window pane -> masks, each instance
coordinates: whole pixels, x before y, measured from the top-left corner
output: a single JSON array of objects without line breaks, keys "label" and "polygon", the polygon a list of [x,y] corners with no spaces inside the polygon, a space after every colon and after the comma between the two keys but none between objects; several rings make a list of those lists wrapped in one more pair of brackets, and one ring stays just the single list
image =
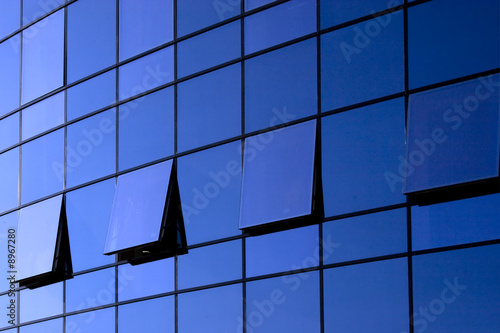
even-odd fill
[{"label": "window pane", "polygon": [[2,189],[0,192],[0,212],[16,207],[18,204],[19,166],[19,149],[15,148],[0,155],[0,176],[0,188]]},{"label": "window pane", "polygon": [[174,154],[174,88],[167,88],[119,106],[119,169],[122,170],[156,160]]},{"label": "window pane", "polygon": [[11,146],[19,143],[19,123],[20,113],[18,112],[10,116],[0,120],[0,151]]},{"label": "window pane", "polygon": [[312,210],[312,200],[316,130],[316,120],[307,122],[247,138],[245,143],[241,204],[240,213],[240,228],[248,227],[311,214]]},{"label": "window pane", "polygon": [[[12,242],[17,240],[18,218],[18,211],[12,213],[0,216],[0,243],[4,245],[8,249],[8,244],[15,245]],[[18,288],[18,283],[11,284],[11,281],[7,278],[10,278],[12,273],[7,273],[10,271],[17,271],[17,264],[13,262],[14,268],[10,267],[11,263],[8,262],[8,253],[5,254],[6,260],[0,261],[0,268],[2,272],[5,272],[6,278],[0,280],[0,293],[6,292],[10,289]],[[17,297],[10,294],[6,300],[10,305],[10,298]],[[6,324],[8,320],[14,319],[7,316],[5,322]],[[0,323],[0,328],[4,323],[2,320]],[[9,311],[8,311],[10,316],[10,309]],[[17,300],[14,301],[17,303]],[[17,279],[17,273],[16,276]]]},{"label": "window pane", "polygon": [[405,197],[401,194],[402,178],[397,174],[399,158],[404,156],[405,144],[405,125],[404,102],[402,98],[340,113],[322,119],[322,148],[323,190],[326,216],[331,216],[380,207],[405,202]]},{"label": "window pane", "polygon": [[187,150],[239,135],[241,131],[241,65],[237,64],[195,78],[178,85],[178,146],[180,151]]},{"label": "window pane", "polygon": [[58,333],[62,333],[63,331],[63,321],[62,317],[57,319],[51,320],[26,326],[20,328],[20,333],[36,333],[43,332]]},{"label": "window pane", "polygon": [[316,1],[312,0],[292,0],[245,18],[245,53],[248,54],[291,40],[316,31]]},{"label": "window pane", "polygon": [[[385,0],[359,0],[341,1],[321,0],[321,28],[323,29],[353,20],[365,16],[384,10],[390,9],[392,7],[402,5],[404,1],[402,0],[393,0],[389,1]],[[400,11],[399,14],[402,15],[404,11]]]},{"label": "window pane", "polygon": [[325,270],[324,277],[325,333],[336,332],[342,333],[359,332],[407,332],[409,328],[408,309],[408,266],[406,258],[402,258],[336,268]]},{"label": "window pane", "polygon": [[120,60],[126,59],[130,57],[143,52],[167,42],[173,39],[173,0],[158,0],[143,2],[138,2],[134,0],[120,0],[120,30],[119,34],[120,38]]},{"label": "window pane", "polygon": [[262,6],[266,4],[272,3],[273,2],[277,0],[246,0],[245,3],[245,10],[248,11]]},{"label": "window pane", "polygon": [[240,30],[241,26],[240,21],[236,21],[181,42],[178,45],[178,73],[179,77],[183,77],[237,58],[241,57],[241,48],[240,41],[241,37]]},{"label": "window pane", "polygon": [[66,332],[91,333],[107,333],[115,331],[115,307],[104,309],[76,315],[67,317],[65,327],[66,325]]},{"label": "window pane", "polygon": [[4,1],[2,4],[2,11],[0,11],[0,39],[1,39],[12,32],[20,28],[20,18],[21,14],[20,5],[20,0],[15,0],[13,1]]},{"label": "window pane", "polygon": [[49,1],[31,0],[22,0],[23,6],[23,25],[26,25],[40,17],[41,17],[55,9],[60,6],[64,4],[65,0],[53,0]]},{"label": "window pane", "polygon": [[[118,332],[123,333],[152,332],[160,331],[166,333],[175,333],[175,305],[173,296],[169,296],[140,302],[123,305],[118,307]],[[140,317],[140,321],[136,319]]]},{"label": "window pane", "polygon": [[114,303],[115,299],[115,269],[113,268],[106,269],[76,276],[73,279],[66,281],[66,296],[65,303],[66,307],[65,311],[67,312],[78,311],[89,308]]},{"label": "window pane", "polygon": [[265,54],[248,60],[245,64],[245,131],[250,132],[311,115],[316,114],[317,110],[317,72],[316,39],[311,39],[306,41]]},{"label": "window pane", "polygon": [[24,140],[48,130],[64,123],[64,92],[61,92],[29,107],[23,110],[22,111],[22,139]]},{"label": "window pane", "polygon": [[63,311],[63,282],[54,284],[31,290],[27,289],[20,291],[19,318],[21,323],[61,314]]},{"label": "window pane", "polygon": [[13,110],[19,107],[19,103],[20,91],[19,87],[20,83],[20,49],[21,45],[20,38],[20,34],[19,34],[0,44],[0,76],[3,80],[0,80],[0,99],[3,103],[0,103],[0,117],[12,110]]}]

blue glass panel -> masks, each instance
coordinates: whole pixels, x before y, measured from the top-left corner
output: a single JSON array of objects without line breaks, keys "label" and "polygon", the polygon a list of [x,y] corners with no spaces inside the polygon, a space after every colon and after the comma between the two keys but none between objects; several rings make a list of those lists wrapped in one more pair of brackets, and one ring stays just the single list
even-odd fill
[{"label": "blue glass panel", "polygon": [[240,21],[236,21],[194,37],[178,43],[178,63],[177,65],[179,77],[183,77],[214,66],[241,57],[241,47],[240,43],[241,35],[240,30],[241,26]]},{"label": "blue glass panel", "polygon": [[249,60],[245,63],[245,131],[250,132],[264,128],[270,127],[296,119],[315,114],[317,110],[317,72],[316,39],[311,39],[306,41],[265,54]]},{"label": "blue glass panel", "polygon": [[167,42],[173,40],[173,0],[156,0],[144,2],[138,2],[134,0],[120,0],[120,18],[119,22],[120,26],[119,37],[120,35],[120,60],[126,59],[130,57],[143,52]]},{"label": "blue glass panel", "polygon": [[60,129],[23,145],[22,150],[21,183],[21,203],[23,204],[42,197],[46,196],[63,189],[64,163],[64,131]]},{"label": "blue glass panel", "polygon": [[459,6],[454,0],[437,0],[415,6],[408,9],[408,26],[409,78],[410,88],[414,88],[492,69],[500,67],[500,18],[498,14],[500,10],[500,3],[496,1],[483,1],[479,2],[471,0],[461,1]]},{"label": "blue glass panel", "polygon": [[316,121],[314,120],[250,137],[245,140],[241,204],[240,209],[240,228],[244,228],[258,225],[311,214],[312,210],[312,199],[314,168],[316,131]]},{"label": "blue glass panel", "polygon": [[10,116],[0,120],[0,150],[7,148],[15,144],[19,143],[19,112],[18,112]]},{"label": "blue glass panel", "polygon": [[147,91],[154,88],[167,83],[173,81],[174,77],[174,48],[171,46],[124,65],[119,68],[119,99],[122,100]]},{"label": "blue glass panel", "polygon": [[242,253],[241,240],[237,240],[190,250],[188,255],[178,257],[178,283],[179,289],[191,288],[203,285],[234,280],[241,278],[242,270]]},{"label": "blue glass panel", "polygon": [[47,1],[33,0],[21,0],[23,5],[23,25],[26,25],[34,20],[47,14],[58,7],[64,4],[65,0],[51,0]]},{"label": "blue glass panel", "polygon": [[21,45],[20,38],[20,34],[19,34],[0,44],[0,76],[3,80],[0,80],[0,99],[3,103],[0,103],[0,117],[19,106],[20,88],[19,90],[20,78],[20,51]]},{"label": "blue glass panel", "polygon": [[66,296],[65,303],[66,307],[65,311],[69,312],[82,310],[88,308],[100,306],[112,303],[115,301],[115,268],[111,268],[76,276],[72,279],[66,281]]},{"label": "blue glass panel", "polygon": [[338,332],[407,332],[409,328],[408,307],[408,285],[407,260],[403,258],[336,268],[325,270],[324,275],[325,333]]},{"label": "blue glass panel", "polygon": [[19,29],[20,25],[20,17],[21,13],[20,4],[21,2],[18,0],[12,1],[2,1],[2,11],[0,11],[0,39],[1,39],[15,30]]},{"label": "blue glass panel", "polygon": [[190,245],[240,234],[238,227],[238,222],[241,184],[241,142],[238,141],[178,158],[178,176],[185,229]]},{"label": "blue glass panel", "polygon": [[64,92],[61,92],[29,107],[23,110],[22,111],[22,139],[24,140],[48,130],[56,126],[61,125],[64,121]]},{"label": "blue glass panel", "polygon": [[396,93],[402,92],[404,88],[404,52],[403,15],[399,11],[349,27],[326,34],[321,37],[321,76],[322,112],[378,98]]},{"label": "blue glass panel", "polygon": [[[173,296],[169,296],[140,302],[123,305],[118,308],[118,332],[123,333],[150,332],[156,332],[160,330],[165,333],[175,333],[175,300]],[[140,321],[136,319],[140,317]]]},{"label": "blue glass panel", "polygon": [[119,169],[122,170],[156,160],[174,154],[174,88],[167,88],[154,93],[119,106]]},{"label": "blue glass panel", "polygon": [[[69,121],[106,106],[113,104],[116,98],[116,71],[112,70],[75,86],[67,90],[67,119]],[[88,97],[92,95],[92,99]]]},{"label": "blue glass panel", "polygon": [[52,271],[55,255],[56,244],[61,212],[63,196],[59,195],[50,199],[46,200],[20,210],[19,220],[17,249],[18,277],[19,280],[28,278],[47,273]]},{"label": "blue glass panel", "polygon": [[[10,289],[14,289],[18,287],[18,283],[11,283],[11,275],[15,275],[14,282],[17,278],[17,273],[7,273],[10,271],[17,271],[17,266],[16,262],[9,262],[9,259],[16,259],[14,258],[9,258],[9,254],[8,250],[11,250],[17,241],[18,211],[12,213],[0,216],[0,242],[6,248],[5,260],[0,261],[0,268],[2,272],[5,272],[6,278],[0,280],[0,294]],[[9,292],[9,298],[18,297]],[[10,320],[14,318],[7,317]],[[4,323],[0,322],[0,326]],[[17,254],[11,253],[15,256]],[[10,303],[10,300],[6,301]]]},{"label": "blue glass panel", "polygon": [[245,18],[245,53],[249,54],[291,40],[316,31],[316,0],[292,0]]},{"label": "blue glass panel", "polygon": [[239,135],[241,131],[241,64],[236,64],[184,82],[178,85],[178,149],[182,151],[194,148]]},{"label": "blue glass panel", "polygon": [[[395,6],[402,5],[404,1],[402,0],[359,0],[341,1],[321,0],[320,6],[321,8],[321,28],[323,29],[343,23],[381,11],[389,9]],[[402,10],[398,14],[403,15]]]},{"label": "blue glass panel", "polygon": [[168,258],[166,259],[152,262],[140,265],[134,266],[126,264],[118,267],[118,300],[121,301],[137,298],[173,291],[174,289],[174,258]]},{"label": "blue glass panel", "polygon": [[58,333],[62,333],[63,331],[63,319],[61,318],[57,318],[59,319],[55,319],[22,327],[21,327],[19,332],[22,333],[38,333],[43,332]]},{"label": "blue glass panel", "polygon": [[50,91],[59,87],[63,84],[64,54],[64,11],[60,10],[25,30],[23,34],[22,71],[22,104],[26,103]]},{"label": "blue glass panel", "polygon": [[405,252],[407,249],[407,232],[406,209],[398,209],[389,211],[376,213],[324,223],[323,234],[323,259],[325,264],[354,260]]},{"label": "blue glass panel", "polygon": [[0,170],[3,170],[0,173],[0,187],[3,191],[0,191],[0,213],[8,209],[16,207],[18,203],[19,169],[19,149],[17,148],[0,154]]},{"label": "blue glass panel", "polygon": [[27,289],[20,291],[19,312],[19,318],[21,323],[61,314],[63,311],[63,283],[61,282],[31,290]]},{"label": "blue glass panel", "polygon": [[245,3],[245,11],[248,11],[262,6],[266,4],[272,3],[273,2],[277,0],[246,0]]},{"label": "blue glass panel", "polygon": [[323,190],[326,216],[336,215],[405,202],[405,197],[401,194],[402,184],[402,178],[397,175],[399,157],[404,156],[405,144],[405,116],[403,99],[397,99],[337,114],[322,119],[322,152]]},{"label": "blue glass panel", "polygon": [[483,333],[495,332],[500,330],[500,318],[497,313],[500,308],[500,263],[498,259],[500,255],[500,245],[494,245],[418,256],[413,259],[413,304],[414,312],[412,316],[415,332],[439,333],[444,332]]},{"label": "blue glass panel", "polygon": [[306,227],[253,237],[246,238],[246,275],[250,277],[255,276],[279,272],[302,269],[319,266],[319,234],[317,225]]},{"label": "blue glass panel", "polygon": [[500,102],[499,91],[493,87],[499,83],[500,75],[496,74],[487,77],[460,83],[416,94],[410,96],[408,122],[408,141],[406,158],[401,162],[400,175],[406,176],[404,192],[408,193],[494,177],[499,175],[500,125]]},{"label": "blue glass panel", "polygon": [[242,285],[233,285],[210,289],[187,293],[179,294],[178,299],[178,333],[205,332],[234,332],[237,326],[236,318],[242,318]]},{"label": "blue glass panel", "polygon": [[115,307],[104,309],[76,315],[67,317],[65,325],[65,332],[77,333],[107,333],[115,331]]},{"label": "blue glass panel", "polygon": [[70,83],[112,65],[116,62],[116,1],[81,0],[68,6],[67,69],[67,74],[68,82]]},{"label": "blue glass panel", "polygon": [[203,28],[240,14],[240,0],[217,0],[213,1],[199,0],[183,0],[181,1],[177,1],[177,33],[179,37],[183,36]]},{"label": "blue glass panel", "polygon": [[[296,275],[289,275],[263,280],[256,281],[247,283],[246,300],[246,318],[247,332],[265,333],[280,332],[297,332],[320,333],[320,305],[319,276],[318,272],[309,272]],[[243,328],[240,319],[238,318],[239,327]]]}]

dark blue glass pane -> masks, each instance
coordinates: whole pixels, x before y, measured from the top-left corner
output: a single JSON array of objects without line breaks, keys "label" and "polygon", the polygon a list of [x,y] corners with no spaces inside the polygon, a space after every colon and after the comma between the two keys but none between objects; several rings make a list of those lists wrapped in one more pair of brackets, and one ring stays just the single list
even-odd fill
[{"label": "dark blue glass pane", "polygon": [[115,331],[115,307],[104,309],[76,315],[67,317],[65,325],[65,332],[92,333],[107,333]]},{"label": "dark blue glass pane", "polygon": [[246,275],[250,277],[254,276],[314,267],[319,265],[319,235],[317,226],[310,226],[306,227],[253,237],[246,238]]},{"label": "dark blue glass pane", "polygon": [[[123,333],[152,332],[160,331],[166,333],[175,333],[175,300],[173,296],[165,297],[153,299],[136,303],[127,304],[123,305],[118,308],[118,332]],[[137,318],[141,318],[141,320],[137,320]]]},{"label": "dark blue glass pane", "polygon": [[66,286],[65,311],[70,312],[82,310],[88,308],[100,306],[115,302],[115,268],[109,268],[107,269],[76,276],[72,279],[66,281]]},{"label": "dark blue glass pane", "polygon": [[407,332],[409,328],[408,307],[408,265],[406,259],[395,259],[376,262],[342,267],[325,270],[324,275],[325,333],[378,332]]},{"label": "dark blue glass pane", "polygon": [[249,60],[245,63],[245,131],[250,132],[264,128],[269,127],[317,113],[317,72],[316,39],[311,39],[306,41],[265,54]]},{"label": "dark blue glass pane", "polygon": [[38,333],[43,332],[58,333],[62,333],[63,331],[63,319],[61,318],[57,318],[59,319],[55,319],[39,323],[26,326],[20,328],[20,333]]},{"label": "dark blue glass pane", "polygon": [[241,26],[240,21],[236,21],[181,42],[178,45],[178,73],[179,77],[183,77],[228,61],[241,57],[241,49],[240,40],[241,36],[240,31]]},{"label": "dark blue glass pane", "polygon": [[[320,6],[321,8],[321,28],[323,29],[353,20],[365,16],[403,4],[404,0],[359,0],[341,1],[321,0]],[[400,11],[400,15],[402,15],[403,11]]]},{"label": "dark blue glass pane", "polygon": [[20,113],[18,112],[10,116],[0,120],[0,150],[7,148],[15,144],[19,143],[19,123]]},{"label": "dark blue glass pane", "polygon": [[232,137],[239,135],[241,131],[241,66],[238,64],[189,80],[178,85],[178,149],[182,151],[187,150]]},{"label": "dark blue glass pane", "polygon": [[21,4],[20,0],[13,0],[9,1],[2,1],[2,9],[0,12],[0,39],[1,39],[15,30],[19,29],[20,25],[20,19],[21,13],[20,4]]},{"label": "dark blue glass pane", "polygon": [[64,11],[60,10],[25,30],[23,34],[22,71],[22,102],[23,104],[32,100],[59,87],[63,84],[64,56]]},{"label": "dark blue glass pane", "polygon": [[409,66],[409,78],[410,88],[414,88],[492,69],[500,67],[500,19],[498,14],[500,10],[500,3],[494,0],[477,2],[472,0],[461,1],[459,6],[455,0],[436,0],[408,8]]},{"label": "dark blue glass pane", "polygon": [[46,286],[31,290],[27,289],[20,291],[19,302],[19,319],[21,323],[57,315],[62,314],[63,310],[63,282]]},{"label": "dark blue glass pane", "polygon": [[172,165],[172,160],[161,163],[119,176],[105,244],[104,253],[107,254],[134,247],[158,241],[167,197],[167,193]]},{"label": "dark blue glass pane", "polygon": [[0,154],[0,170],[3,170],[0,173],[0,188],[2,189],[0,192],[0,212],[16,207],[18,204],[18,195],[19,173],[19,149],[17,148]]},{"label": "dark blue glass pane", "polygon": [[64,131],[61,129],[29,142],[22,146],[21,186],[21,203],[23,204],[42,197],[46,196],[63,189],[64,167]]},{"label": "dark blue glass pane", "polygon": [[100,183],[74,191],[67,193],[66,198],[66,208],[70,241],[72,261],[72,265],[75,272],[114,262],[114,256],[103,256],[102,251],[104,245],[115,189],[115,179],[111,179]]},{"label": "dark blue glass pane", "polygon": [[240,210],[240,228],[244,228],[311,214],[312,210],[312,198],[316,132],[316,122],[314,120],[247,138],[245,142],[241,205]]},{"label": "dark blue glass pane", "polygon": [[[18,211],[12,213],[0,216],[0,243],[5,244],[5,248],[9,248],[9,244],[11,245],[10,249],[12,249],[12,245],[17,245],[14,243],[17,239],[18,219]],[[15,262],[14,263],[9,263],[8,253],[6,251],[6,260],[0,261],[0,269],[6,274],[6,278],[0,280],[0,293],[6,292],[10,289],[18,288],[18,283],[12,283],[11,285],[11,280],[8,279],[12,273],[6,273],[9,271],[17,271],[17,266]],[[7,301],[10,305],[10,298],[18,297],[11,293],[8,297]],[[15,319],[10,317],[10,309],[8,311],[9,316],[6,316],[5,323],[9,320]],[[0,327],[3,327],[4,322],[0,320]],[[13,264],[13,268],[9,266]],[[14,257],[16,255],[13,253]]]},{"label": "dark blue glass pane", "polygon": [[[96,110],[114,103],[116,98],[116,71],[112,70],[82,83],[67,90],[67,117],[68,121],[75,119]],[[91,99],[87,98],[92,95]]]},{"label": "dark blue glass pane", "polygon": [[[289,275],[263,280],[256,281],[247,283],[246,298],[246,325],[247,332],[271,333],[276,332],[297,332],[320,333],[320,306],[319,275],[316,270],[315,272],[303,273],[296,275]],[[238,329],[242,327],[240,317],[238,317]]]},{"label": "dark blue glass pane", "polygon": [[405,252],[407,249],[407,232],[406,209],[399,209],[390,211],[376,213],[350,218],[333,221],[324,224],[323,233],[323,259],[325,264],[354,260]]},{"label": "dark blue glass pane", "polygon": [[402,178],[397,175],[399,157],[404,156],[405,142],[405,124],[404,99],[397,99],[337,114],[322,119],[322,152],[323,190],[326,216],[331,216],[405,202],[405,198],[402,194]]},{"label": "dark blue glass pane", "polygon": [[23,5],[23,25],[27,25],[27,24],[48,13],[60,6],[64,4],[65,0],[51,0],[47,1],[33,0],[21,0]]},{"label": "dark blue glass pane", "polygon": [[183,0],[181,1],[177,1],[177,33],[179,37],[183,36],[203,28],[240,14],[240,0],[217,0],[213,1],[199,0]]},{"label": "dark blue glass pane", "polygon": [[404,165],[400,167],[400,176],[406,176],[404,191],[408,193],[494,177],[499,175],[499,157],[500,145],[499,116],[500,110],[499,91],[493,87],[499,83],[500,75],[496,74],[488,77],[468,81],[416,94],[410,96],[408,122],[408,142],[406,158],[402,161]]},{"label": "dark blue glass pane", "polygon": [[173,154],[174,150],[174,88],[167,88],[162,90],[124,104],[119,107],[119,169],[122,170],[159,159]]},{"label": "dark blue glass pane", "polygon": [[404,52],[403,15],[399,11],[349,27],[326,34],[321,37],[321,74],[322,112],[382,97],[403,91],[404,87]]},{"label": "dark blue glass pane", "polygon": [[241,184],[241,141],[231,143],[178,158],[178,175],[185,230],[190,245],[240,234],[238,227],[238,222]]},{"label": "dark blue glass pane", "polygon": [[415,332],[439,333],[444,332],[483,333],[495,332],[500,330],[500,318],[497,313],[500,308],[500,263],[498,259],[500,255],[500,245],[494,245],[418,256],[413,259],[413,304],[414,312],[412,316]]},{"label": "dark blue glass pane", "polygon": [[12,110],[13,110],[19,107],[19,103],[20,65],[20,51],[21,47],[20,34],[19,34],[0,44],[0,76],[3,80],[0,80],[0,99],[3,103],[0,103],[0,117]]},{"label": "dark blue glass pane", "polygon": [[245,11],[248,11],[262,6],[266,4],[272,3],[273,2],[277,0],[246,0],[245,3]]},{"label": "dark blue glass pane", "polygon": [[22,139],[24,140],[48,130],[64,123],[64,92],[61,92],[29,107],[22,110]]},{"label": "dark blue glass pane", "polygon": [[243,317],[242,310],[242,286],[238,284],[187,293],[178,294],[178,307],[179,333],[204,332],[232,332],[236,330],[238,324],[237,320]]},{"label": "dark blue glass pane", "polygon": [[119,33],[120,39],[120,60],[126,59],[130,57],[143,52],[167,42],[173,39],[173,0],[156,0],[144,2],[138,2],[134,0],[120,0],[120,29]]}]

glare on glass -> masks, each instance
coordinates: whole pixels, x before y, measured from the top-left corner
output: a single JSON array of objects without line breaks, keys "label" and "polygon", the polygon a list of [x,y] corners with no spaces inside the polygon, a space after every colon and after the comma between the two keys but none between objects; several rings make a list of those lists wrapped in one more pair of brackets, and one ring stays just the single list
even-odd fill
[{"label": "glare on glass", "polygon": [[0,99],[3,103],[0,103],[0,117],[9,112],[19,107],[19,93],[20,95],[19,86],[20,82],[21,46],[21,38],[19,33],[10,39],[0,43],[0,76],[3,80],[0,80]]},{"label": "glare on glass", "polygon": [[54,127],[60,125],[64,122],[64,101],[65,99],[64,92],[61,92],[37,103],[22,110],[22,139],[24,140],[41,133]]}]

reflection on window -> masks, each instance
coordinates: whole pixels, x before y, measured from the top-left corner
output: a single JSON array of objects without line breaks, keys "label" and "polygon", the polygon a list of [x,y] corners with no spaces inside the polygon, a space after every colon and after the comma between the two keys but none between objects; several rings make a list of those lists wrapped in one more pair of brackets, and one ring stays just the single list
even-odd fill
[{"label": "reflection on window", "polygon": [[19,141],[19,123],[20,113],[18,112],[8,117],[4,118],[0,120],[0,150],[2,150],[18,143]]},{"label": "reflection on window", "polygon": [[[390,1],[384,0],[370,0],[342,1],[320,0],[321,12],[321,28],[323,29],[343,23],[384,10],[390,9],[391,7],[403,4],[404,0],[394,0]],[[398,13],[403,16],[403,10]]]},{"label": "reflection on window", "polygon": [[[160,327],[162,333],[175,333],[175,298],[172,296],[168,296],[135,303],[127,304],[118,307],[118,332],[123,333],[152,332],[158,332]],[[137,318],[141,318],[141,320],[137,320]]]},{"label": "reflection on window", "polygon": [[61,92],[29,107],[22,110],[22,139],[24,140],[41,133],[54,127],[60,125],[64,122],[64,99],[65,97],[63,92]]},{"label": "reflection on window", "polygon": [[65,332],[94,333],[107,333],[115,331],[115,307],[107,308],[86,313],[79,314],[67,317],[65,323]]},{"label": "reflection on window", "polygon": [[0,154],[0,189],[1,187],[0,196],[0,212],[16,207],[17,207],[18,203],[19,170],[19,148],[15,148],[4,153]]},{"label": "reflection on window", "polygon": [[85,309],[104,305],[114,303],[116,294],[115,287],[115,268],[109,268],[107,269],[101,270],[76,276],[73,279],[66,282],[65,312],[79,311]]},{"label": "reflection on window", "polygon": [[18,29],[20,25],[20,13],[21,15],[20,6],[20,0],[14,1],[4,1],[2,4],[2,9],[0,12],[0,39],[1,39],[12,32]]},{"label": "reflection on window", "polygon": [[62,333],[63,331],[63,319],[61,318],[57,318],[59,319],[55,319],[25,326],[21,327],[19,332],[22,333],[38,333],[43,332],[58,333]]},{"label": "reflection on window", "polygon": [[19,318],[21,323],[27,322],[43,318],[62,314],[63,310],[63,283],[61,282],[32,290],[28,289],[21,290],[19,294]]},{"label": "reflection on window", "polygon": [[[3,103],[0,103],[0,117],[12,110],[13,110],[19,107],[19,95],[20,73],[20,60],[21,38],[19,33],[17,35],[6,41],[0,44],[0,77],[2,78],[0,81],[0,99]],[[0,26],[3,22],[0,18]],[[3,13],[3,7],[1,12],[0,13]]]},{"label": "reflection on window", "polygon": [[31,0],[17,0],[12,2],[17,2],[22,1],[22,5],[23,11],[22,15],[23,19],[23,26],[28,24],[33,21],[41,17],[60,6],[64,4],[65,0],[53,0],[49,1]]}]

